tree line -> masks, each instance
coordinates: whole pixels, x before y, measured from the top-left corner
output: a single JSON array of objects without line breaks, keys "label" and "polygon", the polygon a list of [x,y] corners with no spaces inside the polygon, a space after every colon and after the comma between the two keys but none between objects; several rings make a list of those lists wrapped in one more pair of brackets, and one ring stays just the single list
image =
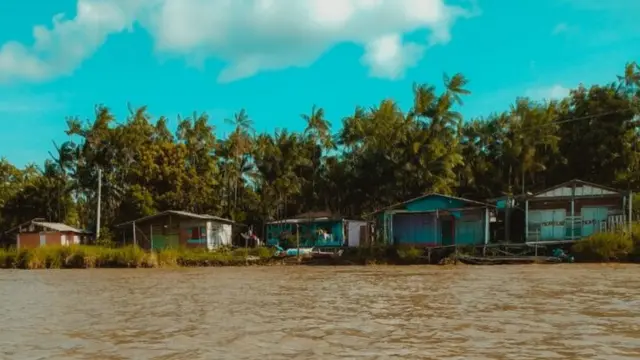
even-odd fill
[{"label": "tree line", "polygon": [[19,169],[4,158],[0,160],[0,231],[39,217],[95,231],[98,173],[102,174],[102,233],[107,235],[114,224],[171,209],[218,215],[260,227],[265,221],[290,217],[303,212],[328,210],[348,217],[357,217],[382,207],[430,192],[452,194],[477,200],[537,190],[575,178],[619,188],[638,188],[640,184],[640,151],[638,147],[640,112],[640,66],[632,61],[610,83],[576,88],[564,99],[545,101],[518,98],[509,109],[476,119],[464,119],[460,112],[469,82],[464,75],[444,76],[444,90],[439,91],[432,84],[414,84],[412,107],[404,112],[391,98],[371,107],[356,107],[351,115],[343,119],[339,130],[334,131],[322,108],[314,106],[308,114],[300,115],[307,127],[301,132],[281,131],[257,133],[249,114],[242,110],[227,120],[234,128],[227,138],[217,138],[213,121],[204,112],[178,118],[177,128],[171,131],[166,117],[152,118],[145,107],[130,110],[126,118],[117,120],[108,107],[97,106],[92,120],[66,119],[68,141],[57,145],[43,165],[31,164]]}]

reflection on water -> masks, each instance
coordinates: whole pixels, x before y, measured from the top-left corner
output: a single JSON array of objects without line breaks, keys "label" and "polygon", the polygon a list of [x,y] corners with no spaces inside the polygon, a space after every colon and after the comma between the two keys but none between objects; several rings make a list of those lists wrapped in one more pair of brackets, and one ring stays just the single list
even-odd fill
[{"label": "reflection on water", "polygon": [[221,359],[501,359],[640,359],[640,267],[623,265],[535,265],[531,266],[457,267],[317,267],[226,268],[163,270],[0,271],[0,359],[163,359]]}]

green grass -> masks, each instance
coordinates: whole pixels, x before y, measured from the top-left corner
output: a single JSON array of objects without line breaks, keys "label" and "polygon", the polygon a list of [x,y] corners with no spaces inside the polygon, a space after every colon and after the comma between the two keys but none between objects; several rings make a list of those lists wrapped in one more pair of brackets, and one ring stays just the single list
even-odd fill
[{"label": "green grass", "polygon": [[[37,269],[104,268],[156,268],[224,266],[267,265],[280,262],[274,256],[274,249],[265,247],[246,249],[235,249],[225,248],[214,251],[208,251],[204,249],[168,249],[159,251],[149,252],[133,246],[123,247],[97,246],[48,246],[25,250],[0,250],[0,268]],[[408,247],[399,248],[384,246],[350,248],[345,250],[343,256],[335,261],[327,261],[328,264],[412,264],[423,263],[423,249]]]},{"label": "green grass", "polygon": [[[28,250],[0,249],[0,268],[35,269],[119,268],[157,268],[223,266],[265,265],[280,263],[280,260],[273,258],[274,250],[270,248],[233,249],[225,248],[212,251],[201,249],[169,249],[151,252],[145,251],[137,247],[85,246],[47,246]],[[574,244],[571,251],[578,262],[600,262],[625,261],[640,262],[640,225],[636,225],[631,235],[625,232],[607,233],[597,233]],[[319,263],[330,265],[356,265],[389,264],[405,265],[426,263],[424,249],[404,246],[377,246],[344,249],[342,257]],[[451,255],[452,249],[447,252],[431,252],[431,263],[437,263]]]},{"label": "green grass", "polygon": [[256,259],[247,263],[251,264],[266,264],[273,261],[273,252],[267,248],[226,250],[213,251],[181,249],[171,249],[155,252],[148,252],[136,247],[131,246],[118,248],[94,246],[46,246],[28,250],[0,249],[0,268],[37,269],[94,268],[147,268],[193,266],[218,266],[241,265],[247,264],[246,255],[253,257]]}]

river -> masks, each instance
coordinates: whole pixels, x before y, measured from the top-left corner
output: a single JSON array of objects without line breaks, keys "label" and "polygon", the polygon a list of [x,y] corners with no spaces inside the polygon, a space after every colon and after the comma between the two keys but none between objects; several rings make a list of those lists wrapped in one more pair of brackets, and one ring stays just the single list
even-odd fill
[{"label": "river", "polygon": [[0,271],[0,360],[146,359],[164,360],[319,359],[586,359],[640,359],[640,266],[624,265],[566,265],[422,267],[269,267],[178,269]]}]

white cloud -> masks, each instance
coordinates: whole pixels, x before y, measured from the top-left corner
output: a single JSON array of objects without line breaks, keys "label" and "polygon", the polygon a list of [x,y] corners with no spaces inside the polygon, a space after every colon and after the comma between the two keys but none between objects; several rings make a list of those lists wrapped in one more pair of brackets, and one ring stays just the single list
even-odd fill
[{"label": "white cloud", "polygon": [[[51,27],[34,27],[34,43],[30,46],[14,42],[4,44],[0,49],[0,81],[22,80],[41,81],[72,73],[105,42],[109,35],[125,31],[135,22],[148,30],[154,39],[156,51],[182,56],[190,62],[213,56],[228,63],[219,75],[219,81],[231,81],[251,76],[265,70],[276,70],[294,66],[308,66],[332,46],[341,43],[355,43],[366,49],[362,60],[370,69],[372,76],[395,78],[401,77],[406,69],[416,64],[422,57],[427,47],[450,42],[450,29],[458,18],[473,16],[471,12],[460,7],[446,5],[443,0],[77,0],[77,15],[72,19],[64,19],[62,15],[55,16]],[[416,43],[405,41],[405,35],[425,29],[430,31],[429,38]]]},{"label": "white cloud", "polygon": [[56,76],[69,74],[79,66],[83,60],[92,55],[102,44],[109,34],[122,31],[130,25],[136,5],[140,5],[140,0],[114,0],[110,1],[88,0],[79,0],[77,6],[77,16],[73,19],[65,19],[64,14],[58,14],[53,17],[51,27],[37,26],[33,28],[34,43],[29,47],[16,42],[8,42],[0,47],[0,81],[22,80],[33,81],[46,80]]},{"label": "white cloud", "polygon": [[560,100],[568,96],[570,92],[570,89],[558,84],[552,86],[533,89],[527,91],[526,96],[536,100]]},{"label": "white cloud", "polygon": [[383,36],[367,44],[365,48],[365,54],[362,59],[363,63],[367,65],[370,69],[370,75],[374,77],[396,79],[403,76],[405,69],[415,66],[424,53],[425,47],[419,44],[410,42],[403,43],[400,35],[396,34]]}]

